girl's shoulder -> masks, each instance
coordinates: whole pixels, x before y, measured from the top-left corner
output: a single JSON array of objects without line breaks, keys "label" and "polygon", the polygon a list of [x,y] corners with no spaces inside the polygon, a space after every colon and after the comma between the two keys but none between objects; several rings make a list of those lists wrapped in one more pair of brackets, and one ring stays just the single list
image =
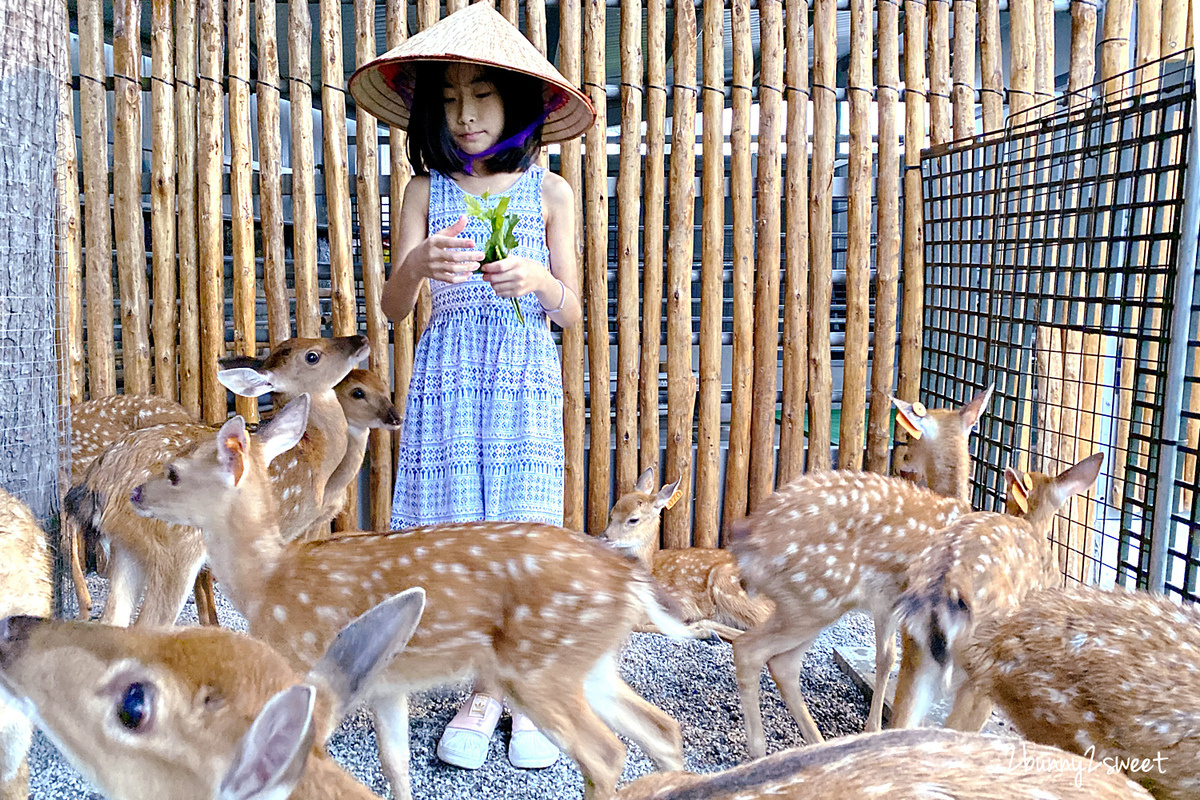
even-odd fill
[{"label": "girl's shoulder", "polygon": [[423,212],[427,210],[431,194],[429,175],[416,175],[409,178],[405,188],[402,203],[402,209],[419,210]]},{"label": "girl's shoulder", "polygon": [[571,201],[573,197],[573,192],[569,183],[561,176],[546,169],[542,179],[542,192],[543,200],[549,202],[557,204]]}]

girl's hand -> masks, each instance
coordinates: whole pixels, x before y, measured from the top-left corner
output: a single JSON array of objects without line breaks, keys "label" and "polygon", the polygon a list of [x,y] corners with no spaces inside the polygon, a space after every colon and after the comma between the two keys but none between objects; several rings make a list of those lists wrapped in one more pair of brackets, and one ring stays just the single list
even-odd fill
[{"label": "girl's hand", "polygon": [[488,282],[499,297],[506,298],[514,298],[531,293],[545,286],[547,281],[556,283],[545,266],[525,257],[517,256],[511,256],[482,266],[483,279]]},{"label": "girl's hand", "polygon": [[475,245],[471,239],[457,237],[466,228],[467,218],[464,214],[452,225],[429,236],[411,250],[405,260],[405,265],[419,276],[450,283],[465,282],[478,267],[484,253],[474,249]]}]

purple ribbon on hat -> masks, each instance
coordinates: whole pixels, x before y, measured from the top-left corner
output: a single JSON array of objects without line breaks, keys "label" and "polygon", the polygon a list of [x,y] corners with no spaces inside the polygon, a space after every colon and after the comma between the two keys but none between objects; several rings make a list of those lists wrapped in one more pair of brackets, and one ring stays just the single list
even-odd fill
[{"label": "purple ribbon on hat", "polygon": [[551,95],[542,114],[529,125],[517,133],[501,141],[477,154],[469,154],[456,147],[456,154],[463,163],[463,169],[466,174],[473,175],[472,165],[475,161],[488,158],[497,153],[510,148],[523,146],[525,142],[539,126],[543,124],[550,115],[564,106],[568,99],[565,93],[555,87],[551,87]]}]

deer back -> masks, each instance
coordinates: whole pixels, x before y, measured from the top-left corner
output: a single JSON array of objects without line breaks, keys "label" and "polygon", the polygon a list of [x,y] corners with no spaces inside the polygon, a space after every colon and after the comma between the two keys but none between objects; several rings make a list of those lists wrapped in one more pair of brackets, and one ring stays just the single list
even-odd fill
[{"label": "deer back", "polygon": [[180,404],[167,398],[155,395],[112,395],[71,406],[71,474],[72,484],[78,483],[91,462],[110,445],[131,431],[166,423],[193,423],[199,420]]}]

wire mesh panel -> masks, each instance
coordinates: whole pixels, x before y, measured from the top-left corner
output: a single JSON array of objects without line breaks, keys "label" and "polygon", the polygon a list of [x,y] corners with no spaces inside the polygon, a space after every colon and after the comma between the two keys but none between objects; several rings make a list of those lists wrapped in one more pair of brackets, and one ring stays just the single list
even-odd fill
[{"label": "wire mesh panel", "polygon": [[1105,452],[1105,465],[1095,490],[1064,508],[1051,534],[1064,576],[1084,583],[1147,585],[1162,422],[1161,417],[1181,227],[1193,87],[1191,52],[1128,72],[1121,91],[1104,96],[1099,86],[1084,94],[1091,102],[1068,96],[1041,107],[994,137],[926,151],[922,163],[925,204],[926,274],[922,391],[927,405],[958,405],[992,382],[996,392],[976,443],[975,506],[1002,509],[1005,466],[1055,473],[1097,451]]}]

